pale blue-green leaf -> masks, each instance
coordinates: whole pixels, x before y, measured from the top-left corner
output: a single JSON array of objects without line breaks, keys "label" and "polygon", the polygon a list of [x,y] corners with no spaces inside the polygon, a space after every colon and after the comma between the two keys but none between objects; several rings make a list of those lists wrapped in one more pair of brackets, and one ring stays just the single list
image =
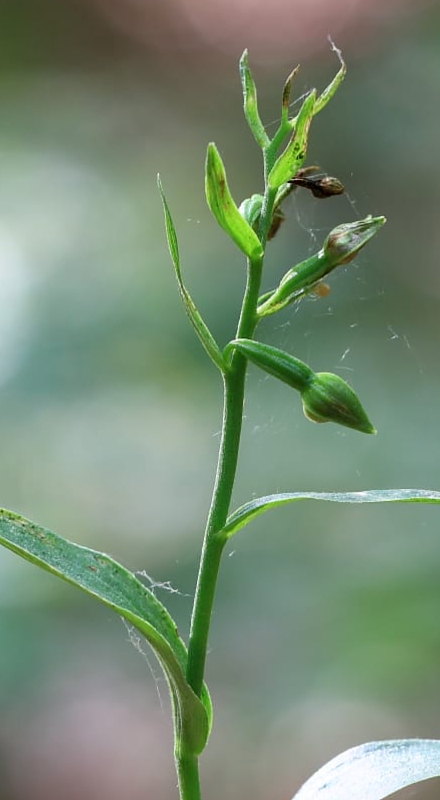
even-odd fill
[{"label": "pale blue-green leaf", "polygon": [[101,602],[124,618],[140,631],[152,647],[163,667],[179,705],[179,725],[184,728],[186,738],[195,752],[201,752],[206,743],[210,728],[211,706],[206,687],[201,701],[193,692],[187,683],[185,677],[187,650],[169,613],[150,590],[146,587],[128,570],[105,554],[77,545],[18,515],[6,510],[0,510],[0,544],[23,558],[77,587]]},{"label": "pale blue-green leaf", "polygon": [[243,505],[230,515],[222,532],[228,538],[246,525],[253,519],[268,510],[277,507],[301,500],[314,500],[353,504],[397,502],[440,504],[440,492],[434,490],[412,489],[391,489],[387,490],[371,490],[352,492],[299,492],[274,494],[257,498]]},{"label": "pale blue-green leaf", "polygon": [[183,282],[180,266],[180,261],[177,237],[174,225],[166,199],[163,190],[159,174],[157,177],[157,183],[164,209],[166,232],[169,250],[172,260],[182,300],[187,314],[198,336],[210,357],[222,372],[224,371],[224,364],[220,349],[192,299]]},{"label": "pale blue-green leaf", "polygon": [[440,775],[440,740],[404,739],[368,743],[349,749],[330,761],[309,778],[294,796],[294,800],[380,800],[405,787]]}]

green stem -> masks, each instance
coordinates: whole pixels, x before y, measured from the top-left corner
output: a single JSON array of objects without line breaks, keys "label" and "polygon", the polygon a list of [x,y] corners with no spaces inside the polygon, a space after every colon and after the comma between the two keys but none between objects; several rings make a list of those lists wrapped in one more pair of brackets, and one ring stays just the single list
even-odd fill
[{"label": "green stem", "polygon": [[[202,551],[192,617],[188,654],[187,679],[194,692],[200,696],[203,680],[211,615],[220,561],[225,542],[224,538],[219,535],[227,519],[237,466],[241,432],[246,370],[246,359],[236,351],[232,358],[230,367],[224,376],[224,403],[222,431],[217,470],[210,511],[208,517]],[[257,322],[256,310],[261,280],[262,260],[248,264],[247,283],[236,337],[252,338]]]},{"label": "green stem", "polygon": [[[222,431],[217,470],[212,499],[205,532],[194,602],[188,651],[187,680],[196,694],[200,696],[203,684],[209,632],[213,604],[221,558],[226,539],[220,535],[227,519],[236,472],[241,434],[247,359],[236,351],[232,357],[229,368],[224,374],[224,401]],[[263,260],[248,263],[246,288],[236,335],[243,338],[252,338],[258,320],[256,311],[261,282]],[[201,800],[198,774],[198,758],[181,753],[176,758],[181,800]]]},{"label": "green stem", "polygon": [[179,793],[181,800],[201,800],[200,780],[199,779],[198,760],[197,756],[191,754],[189,755],[182,755],[176,759],[176,763],[178,776]]},{"label": "green stem", "polygon": [[[205,531],[191,621],[186,678],[193,691],[200,697],[203,684],[211,617],[221,558],[226,539],[221,533],[228,515],[237,467],[242,425],[247,360],[240,352],[235,351],[228,367],[223,373],[224,385],[224,397],[222,430],[217,469],[211,504]],[[261,282],[263,258],[248,262],[246,288],[235,338],[252,338],[258,321],[257,308]],[[198,761],[195,755],[187,756],[184,742],[182,752],[176,759],[181,800],[200,800],[200,790],[198,782]],[[264,248],[269,228],[276,195],[276,191],[268,188],[265,195],[260,220],[259,236]]]}]

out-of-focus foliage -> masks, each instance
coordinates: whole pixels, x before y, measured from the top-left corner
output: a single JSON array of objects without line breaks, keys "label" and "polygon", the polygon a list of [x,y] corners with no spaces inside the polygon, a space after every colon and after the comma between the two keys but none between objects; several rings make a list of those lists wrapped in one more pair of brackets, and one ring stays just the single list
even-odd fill
[{"label": "out-of-focus foliage", "polygon": [[[316,120],[311,136],[310,162],[342,180],[348,193],[323,203],[299,188],[285,204],[287,217],[271,246],[264,289],[273,288],[288,269],[315,251],[333,226],[372,214],[386,214],[389,223],[375,243],[331,280],[332,293],[262,322],[259,336],[307,361],[315,371],[333,371],[353,381],[380,433],[366,438],[333,426],[310,426],[284,386],[251,370],[242,451],[234,505],[273,491],[336,490],[409,486],[438,488],[440,419],[438,218],[440,19],[436,4],[392,3],[393,16],[371,1],[344,11],[340,3],[313,28],[300,2],[291,47],[283,33],[276,58],[276,28],[287,28],[276,15],[266,37],[255,26],[235,26],[233,40],[203,38],[192,3],[165,4],[137,3],[148,15],[147,35],[129,23],[128,2],[4,3],[0,31],[0,503],[76,541],[106,551],[159,584],[169,582],[180,594],[156,590],[186,635],[199,546],[212,484],[220,421],[220,380],[184,317],[167,252],[155,176],[160,170],[178,232],[186,285],[220,344],[232,337],[245,273],[241,257],[213,221],[204,201],[203,172],[206,142],[215,140],[223,156],[236,202],[261,190],[259,155],[242,115],[237,58],[247,45],[259,89],[259,110],[266,123],[277,125],[279,88],[298,59],[302,62],[295,93],[326,86],[337,65],[324,35],[329,31],[348,63],[348,76],[338,95]],[[439,588],[440,540],[436,507],[286,507],[256,522],[233,541],[220,579],[207,677],[218,709],[205,765],[211,798],[290,796],[311,771],[340,750],[363,741],[417,735],[439,738],[440,686]],[[70,589],[5,553],[0,554],[0,758],[4,799],[172,797],[174,788],[170,727],[164,688],[149,673],[149,663],[132,647],[126,630]],[[20,579],[29,591],[18,603],[14,588]],[[370,25],[361,16],[360,6],[371,7]],[[154,743],[158,758],[145,760]]]}]

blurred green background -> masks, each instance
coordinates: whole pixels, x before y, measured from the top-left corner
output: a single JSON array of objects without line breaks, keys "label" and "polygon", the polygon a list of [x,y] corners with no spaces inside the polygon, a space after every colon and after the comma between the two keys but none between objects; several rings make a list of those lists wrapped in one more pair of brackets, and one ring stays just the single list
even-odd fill
[{"label": "blurred green background", "polygon": [[[186,282],[222,345],[233,335],[244,278],[242,258],[212,219],[204,201],[203,171],[206,142],[215,140],[226,162],[231,189],[238,201],[262,188],[259,152],[243,121],[237,61],[245,46],[258,83],[261,113],[274,132],[284,78],[300,60],[297,95],[314,85],[322,90],[339,67],[326,38],[330,34],[348,61],[348,78],[330,105],[313,123],[308,162],[343,180],[348,194],[322,203],[300,190],[286,203],[287,219],[270,248],[265,279],[267,289],[290,267],[316,250],[331,227],[369,214],[386,214],[389,224],[353,264],[331,277],[332,292],[326,299],[308,300],[263,323],[259,335],[307,360],[315,370],[336,371],[354,385],[379,433],[376,438],[305,421],[298,400],[286,387],[250,368],[243,441],[234,504],[274,491],[412,487],[439,488],[440,305],[439,248],[440,7],[438,3],[277,0],[268,7],[259,0],[165,0],[19,0],[4,0],[0,12],[0,502],[79,543],[102,549],[154,582],[169,582],[175,591],[157,588],[186,638],[201,538],[214,475],[221,411],[221,383],[186,321],[166,249],[155,177],[159,170],[176,221]],[[224,561],[213,622],[208,677],[216,709],[214,732],[202,764],[205,793],[211,800],[289,798],[311,771],[342,749],[372,739],[411,736],[440,737],[440,547],[438,510],[434,507],[342,507],[300,503],[263,517],[236,537]],[[104,608],[5,551],[0,553],[0,771],[3,800],[177,798],[166,687],[147,648]]]}]

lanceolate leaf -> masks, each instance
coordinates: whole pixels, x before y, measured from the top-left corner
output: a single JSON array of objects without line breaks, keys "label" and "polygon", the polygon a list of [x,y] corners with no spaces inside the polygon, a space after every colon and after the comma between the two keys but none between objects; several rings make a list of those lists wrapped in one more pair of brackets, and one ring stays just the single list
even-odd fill
[{"label": "lanceolate leaf", "polygon": [[440,740],[405,739],[373,742],[352,748],[337,756],[312,775],[294,796],[294,800],[380,800],[405,787],[440,775]]},{"label": "lanceolate leaf", "polygon": [[389,490],[372,490],[353,492],[332,493],[324,492],[299,492],[274,494],[254,499],[239,508],[229,516],[222,532],[228,538],[237,532],[258,516],[268,510],[274,508],[301,500],[315,500],[354,504],[396,502],[406,502],[417,503],[440,504],[440,491],[417,489],[391,489]]},{"label": "lanceolate leaf", "polygon": [[183,282],[180,266],[180,261],[177,237],[170,211],[164,194],[163,189],[159,175],[157,176],[157,183],[164,209],[166,231],[169,250],[172,259],[181,296],[187,314],[195,330],[208,354],[221,371],[225,370],[221,352],[215,340],[201,316]]},{"label": "lanceolate leaf", "polygon": [[210,143],[208,147],[206,162],[206,169],[205,184],[207,201],[210,209],[219,224],[248,258],[252,260],[261,258],[263,253],[262,245],[256,233],[240,213],[230,192],[227,181],[225,168],[219,153],[214,143]]},{"label": "lanceolate leaf", "polygon": [[201,752],[205,745],[209,734],[211,710],[210,702],[206,687],[201,701],[192,691],[185,679],[187,652],[173,620],[165,608],[157,599],[133,574],[107,555],[70,542],[18,515],[6,510],[0,510],[0,544],[34,564],[68,582],[97,599],[128,621],[142,633],[155,652],[168,678],[179,721],[178,733],[184,728],[195,752]]}]

